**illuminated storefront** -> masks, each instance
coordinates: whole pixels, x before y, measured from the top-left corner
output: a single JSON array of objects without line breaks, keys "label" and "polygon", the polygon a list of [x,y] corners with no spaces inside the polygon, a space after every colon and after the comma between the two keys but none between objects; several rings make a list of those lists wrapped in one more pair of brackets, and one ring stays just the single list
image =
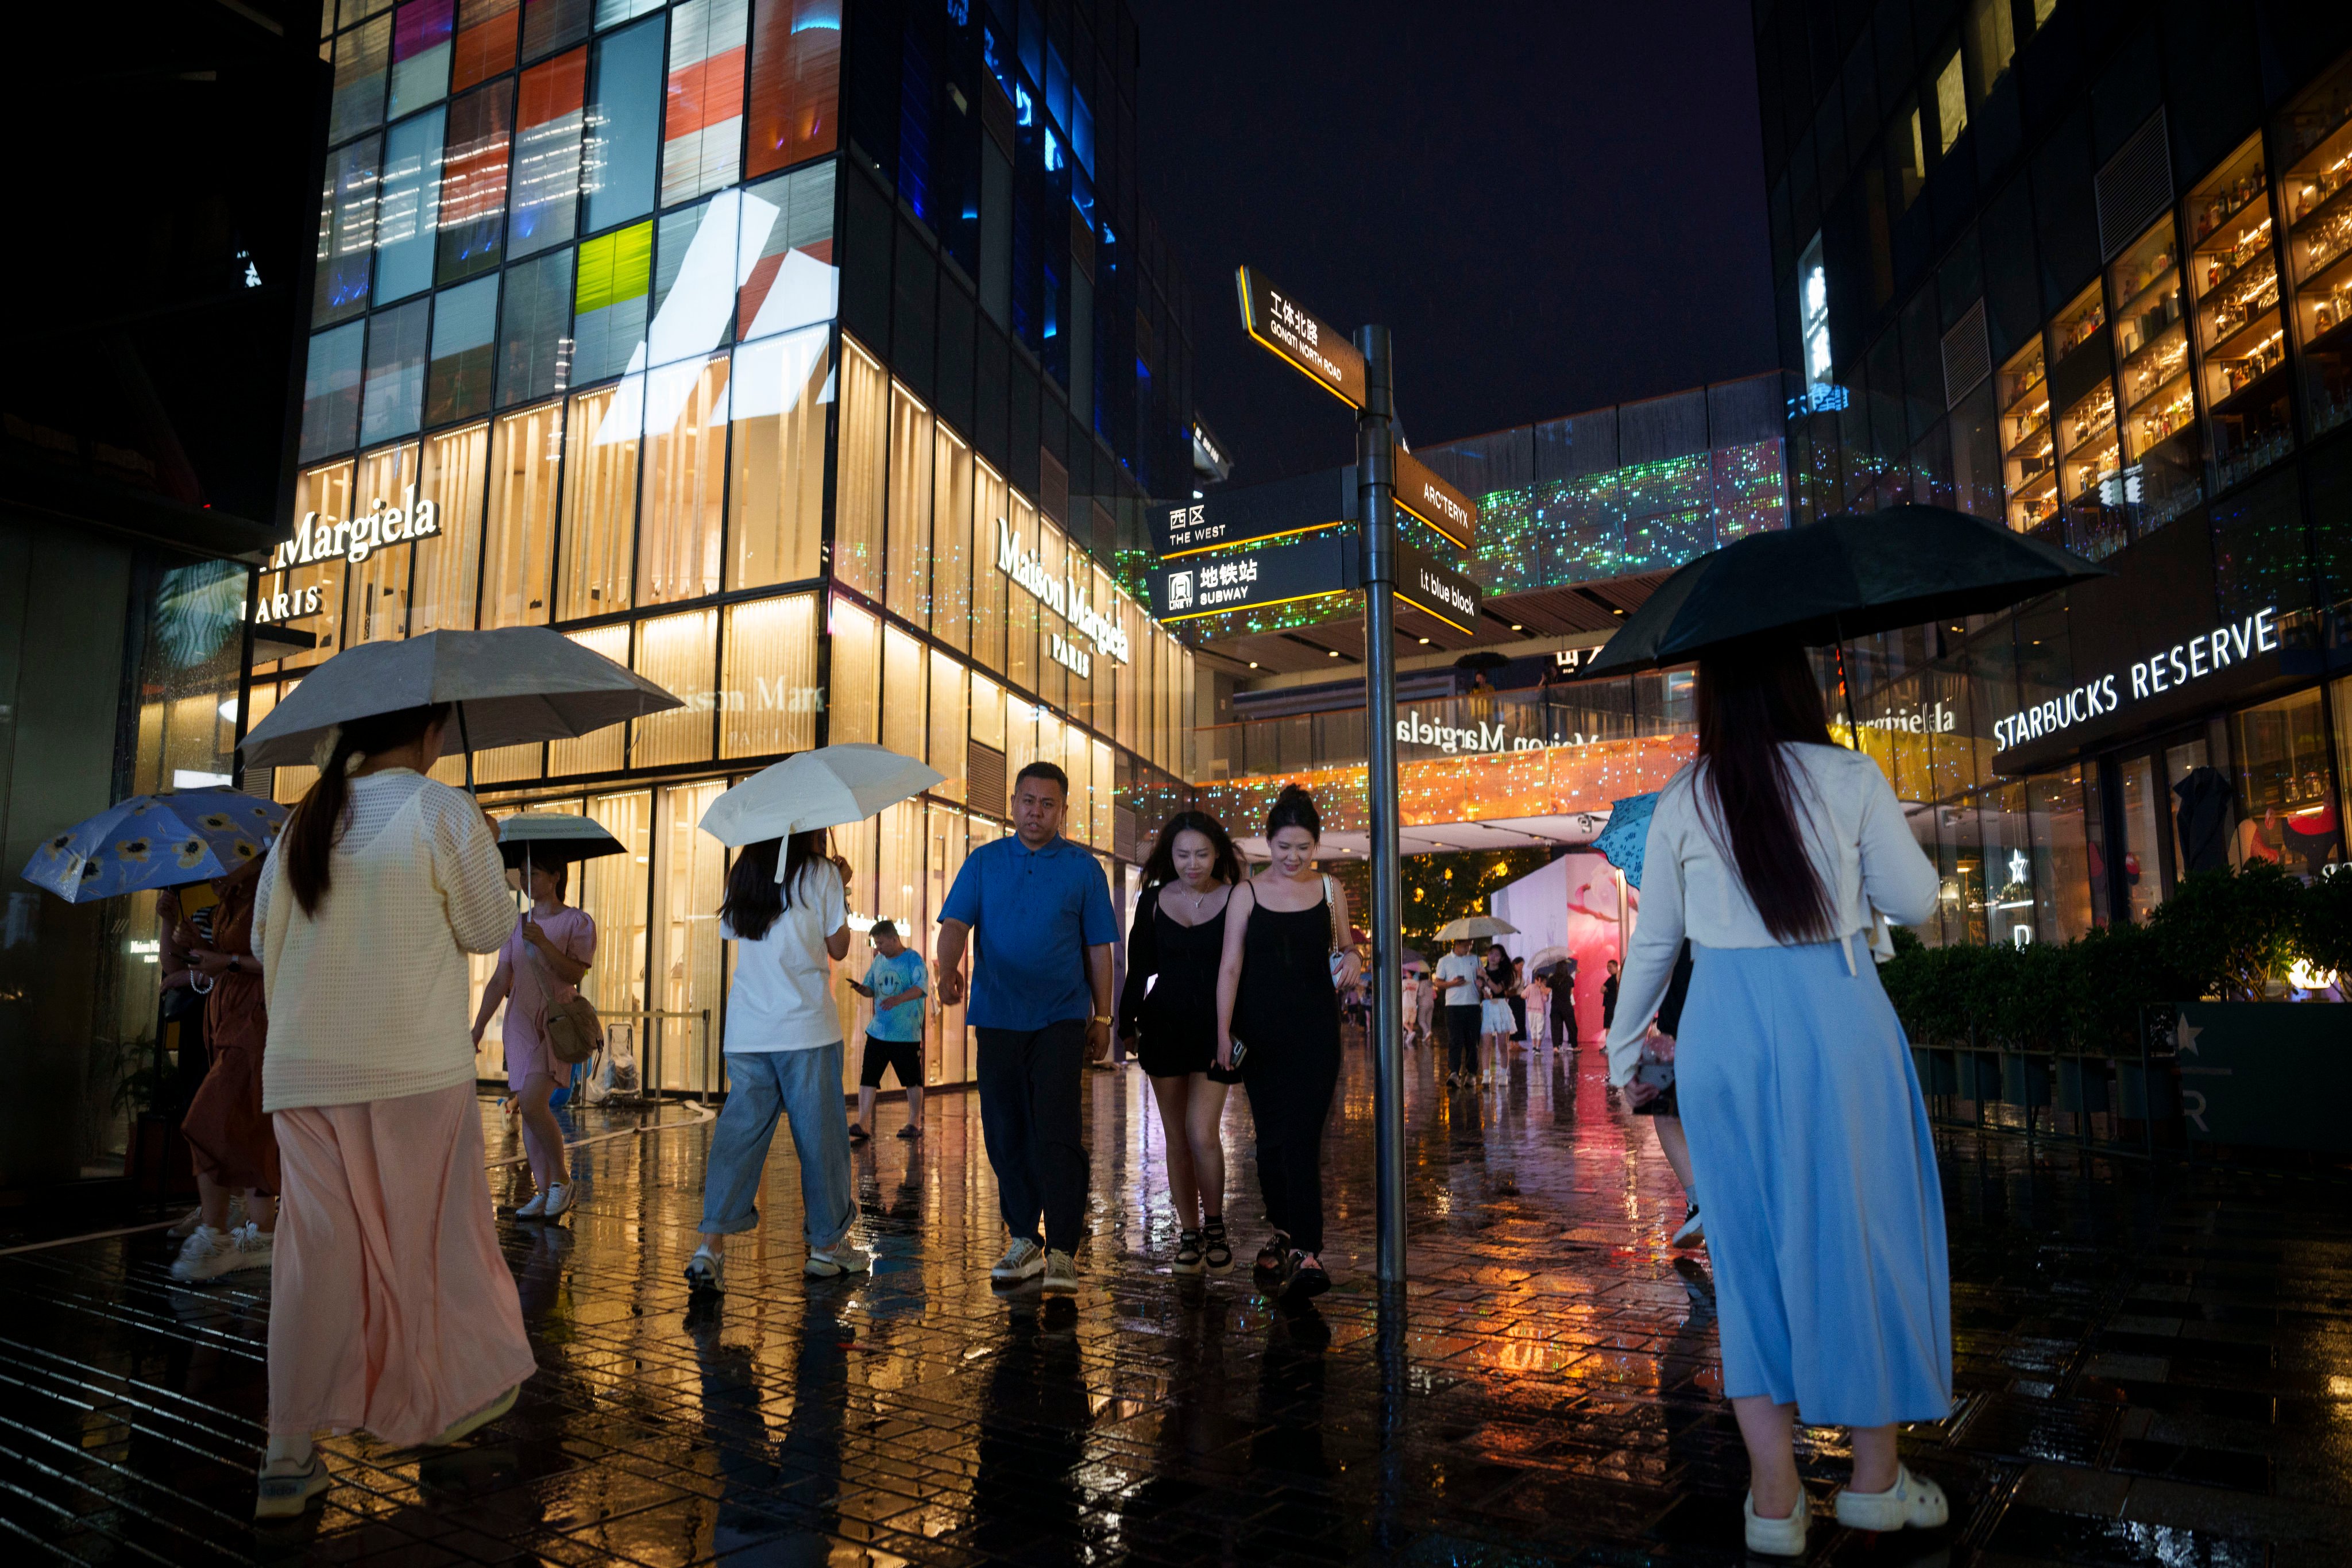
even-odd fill
[{"label": "illuminated storefront", "polygon": [[[946,779],[933,793],[835,837],[852,867],[854,923],[891,917],[929,948],[932,916],[969,848],[1003,833],[1009,781],[1032,759],[1056,763],[1072,779],[1068,837],[1093,848],[1115,879],[1187,771],[1192,655],[1145,614],[1118,573],[1139,555],[1143,497],[1192,480],[1187,305],[1131,189],[1132,50],[1066,11],[977,2],[914,16],[832,0],[605,0],[593,5],[345,2],[331,47],[339,85],[291,543],[262,584],[265,614],[320,637],[318,649],[255,668],[250,722],[337,647],[443,628],[549,624],[679,694],[686,707],[576,741],[480,753],[475,777],[491,808],[581,811],[613,830],[630,852],[584,865],[572,891],[601,931],[587,991],[607,1013],[636,1013],[668,1088],[701,1087],[702,1012],[717,1037],[727,962],[717,922],[727,858],[695,824],[729,783],[798,749],[865,740],[929,761]],[[960,1016],[932,1010],[928,1079],[970,1079]],[[286,768],[272,787],[290,801],[310,772]]]}]

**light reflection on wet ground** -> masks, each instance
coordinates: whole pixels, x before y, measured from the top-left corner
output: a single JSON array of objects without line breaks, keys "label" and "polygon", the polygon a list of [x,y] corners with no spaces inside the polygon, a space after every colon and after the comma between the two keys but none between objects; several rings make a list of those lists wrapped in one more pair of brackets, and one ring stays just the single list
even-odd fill
[{"label": "light reflection on wet ground", "polygon": [[[1306,1316],[1277,1311],[1244,1272],[1260,1239],[1244,1100],[1229,1119],[1238,1274],[1203,1281],[1172,1277],[1159,1122],[1134,1072],[1088,1076],[1095,1187],[1076,1301],[992,1292],[984,1270],[1002,1245],[972,1098],[940,1095],[919,1145],[896,1140],[897,1106],[856,1156],[864,1223],[878,1258],[869,1279],[803,1278],[795,1172],[780,1137],[757,1233],[737,1241],[723,1302],[689,1308],[679,1270],[693,1246],[707,1127],[597,1142],[579,1154],[583,1200],[564,1226],[501,1225],[541,1367],[512,1414],[461,1449],[423,1455],[336,1440],[328,1506],[299,1525],[257,1531],[247,1520],[261,1425],[267,1276],[174,1288],[168,1244],[152,1233],[0,1258],[0,1521],[26,1552],[92,1563],[971,1563],[1737,1562],[1744,1462],[1721,1393],[1706,1258],[1664,1246],[1682,1200],[1645,1128],[1609,1105],[1594,1051],[1519,1054],[1497,1088],[1446,1097],[1419,1058],[1410,1099],[1412,1289],[1388,1314],[1370,1285],[1370,1074],[1353,1049],[1328,1153],[1336,1289]],[[1817,1562],[2306,1565],[2352,1562],[2352,1205],[2344,1188],[2305,1179],[2165,1174],[1973,1133],[1946,1142],[1960,1401],[1953,1419],[1909,1434],[1907,1458],[1954,1493],[1955,1524],[1936,1535],[1870,1542],[1816,1528]],[[1808,1434],[1807,1473],[1823,1511],[1844,1458],[1826,1434]],[[625,1129],[635,1113],[581,1112],[576,1136]],[[512,1139],[486,1105],[494,1156]]]}]

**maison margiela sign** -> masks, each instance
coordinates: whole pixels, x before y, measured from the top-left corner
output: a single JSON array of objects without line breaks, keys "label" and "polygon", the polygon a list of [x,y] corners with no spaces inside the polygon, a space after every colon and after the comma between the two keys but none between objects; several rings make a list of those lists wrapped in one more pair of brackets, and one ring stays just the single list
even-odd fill
[{"label": "maison margiela sign", "polygon": [[[1099,651],[1120,663],[1131,663],[1131,640],[1123,627],[1089,600],[1084,587],[1066,574],[1058,575],[1046,572],[1035,549],[1024,552],[1019,537],[1001,517],[995,565],[1038,602],[1063,616]],[[1082,675],[1090,674],[1090,659],[1066,638],[1055,636],[1048,656]]]},{"label": "maison margiela sign", "polygon": [[[290,539],[279,544],[266,570],[279,574],[291,567],[340,559],[353,564],[363,563],[376,551],[441,533],[437,503],[429,498],[419,500],[413,484],[405,489],[401,503],[388,508],[380,497],[373,501],[370,512],[344,521],[327,522],[316,510],[307,513]],[[320,584],[314,583],[258,595],[252,616],[257,624],[271,623],[319,613],[324,602]]]}]

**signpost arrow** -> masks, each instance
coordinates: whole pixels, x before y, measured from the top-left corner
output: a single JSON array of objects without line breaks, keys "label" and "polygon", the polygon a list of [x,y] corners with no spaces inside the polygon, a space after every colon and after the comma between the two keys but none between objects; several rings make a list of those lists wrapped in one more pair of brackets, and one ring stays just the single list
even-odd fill
[{"label": "signpost arrow", "polygon": [[1365,407],[1367,393],[1365,357],[1345,336],[1313,315],[1253,269],[1244,266],[1236,271],[1243,321],[1250,335],[1354,408]]},{"label": "signpost arrow", "polygon": [[1396,504],[1466,551],[1474,546],[1476,511],[1469,499],[1401,447],[1394,454]]},{"label": "signpost arrow", "polygon": [[1357,586],[1355,542],[1343,531],[1332,530],[1292,541],[1164,564],[1156,570],[1150,582],[1153,617],[1167,624],[1234,610],[1257,608],[1351,590]]},{"label": "signpost arrow", "polygon": [[1306,533],[1355,520],[1357,510],[1357,479],[1351,465],[1322,472],[1233,491],[1219,491],[1194,502],[1152,509],[1150,525],[1155,552],[1163,559]]},{"label": "signpost arrow", "polygon": [[1397,598],[1467,636],[1476,632],[1480,590],[1471,579],[1442,564],[1422,552],[1400,543],[1397,547],[1397,570],[1393,591]]}]

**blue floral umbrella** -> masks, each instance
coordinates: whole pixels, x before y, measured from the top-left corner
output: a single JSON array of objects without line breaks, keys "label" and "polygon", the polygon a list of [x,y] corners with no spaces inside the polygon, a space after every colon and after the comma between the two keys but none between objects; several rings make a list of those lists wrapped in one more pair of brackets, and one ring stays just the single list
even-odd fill
[{"label": "blue floral umbrella", "polygon": [[42,844],[22,872],[25,879],[71,902],[82,902],[222,877],[263,853],[289,813],[276,803],[223,788],[130,797]]},{"label": "blue floral umbrella", "polygon": [[1592,846],[1624,875],[1629,884],[1638,891],[1641,885],[1648,829],[1658,796],[1658,791],[1614,800],[1609,823]]}]

